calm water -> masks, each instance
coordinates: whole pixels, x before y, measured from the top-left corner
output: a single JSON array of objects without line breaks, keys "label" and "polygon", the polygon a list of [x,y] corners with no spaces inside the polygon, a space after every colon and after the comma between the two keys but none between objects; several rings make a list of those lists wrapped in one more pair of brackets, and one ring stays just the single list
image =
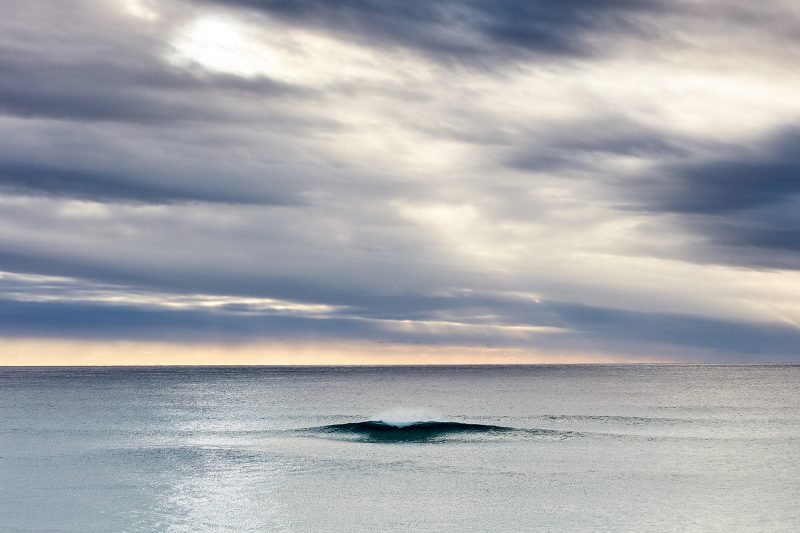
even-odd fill
[{"label": "calm water", "polygon": [[432,367],[402,368],[120,368],[20,369],[0,368],[0,529],[74,531],[221,531],[488,530],[800,531],[800,366],[633,366]]}]

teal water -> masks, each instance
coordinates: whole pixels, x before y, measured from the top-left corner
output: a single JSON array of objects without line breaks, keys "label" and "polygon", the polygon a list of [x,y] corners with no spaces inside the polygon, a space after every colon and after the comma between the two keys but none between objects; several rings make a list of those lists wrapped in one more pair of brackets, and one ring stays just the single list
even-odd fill
[{"label": "teal water", "polygon": [[675,365],[503,367],[204,368],[0,368],[0,531],[523,531],[800,531],[800,365],[731,366]]}]

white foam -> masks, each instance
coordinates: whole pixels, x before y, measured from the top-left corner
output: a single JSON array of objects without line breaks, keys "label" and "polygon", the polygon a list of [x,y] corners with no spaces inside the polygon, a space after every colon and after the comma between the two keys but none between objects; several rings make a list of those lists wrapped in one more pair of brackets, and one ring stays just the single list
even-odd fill
[{"label": "white foam", "polygon": [[416,423],[425,422],[441,421],[443,419],[438,414],[431,410],[422,408],[395,408],[376,415],[373,419],[388,425],[399,427],[405,427]]}]

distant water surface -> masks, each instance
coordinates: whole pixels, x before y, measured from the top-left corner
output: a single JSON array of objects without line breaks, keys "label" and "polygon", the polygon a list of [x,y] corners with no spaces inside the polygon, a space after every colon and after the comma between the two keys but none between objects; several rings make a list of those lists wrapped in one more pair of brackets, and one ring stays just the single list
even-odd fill
[{"label": "distant water surface", "polygon": [[310,367],[0,368],[0,531],[51,531],[500,531],[541,530],[582,531],[800,531],[800,365],[573,365],[563,366],[423,367]]}]

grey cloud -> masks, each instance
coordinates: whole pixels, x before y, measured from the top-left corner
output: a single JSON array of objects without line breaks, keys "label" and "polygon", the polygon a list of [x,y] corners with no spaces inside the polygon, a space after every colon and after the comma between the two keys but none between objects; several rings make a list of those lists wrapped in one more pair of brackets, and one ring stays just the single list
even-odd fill
[{"label": "grey cloud", "polygon": [[800,254],[800,221],[794,220],[791,225],[776,227],[759,227],[758,222],[752,226],[738,225],[734,224],[720,225],[714,229],[716,230],[715,242],[724,245],[745,245],[766,250],[784,251]]},{"label": "grey cloud", "polygon": [[660,1],[650,0],[646,1],[616,0],[597,2],[589,0],[571,0],[559,2],[512,0],[450,0],[443,2],[388,0],[198,0],[202,3],[243,7],[264,12],[293,24],[321,28],[360,41],[375,45],[412,49],[448,62],[489,64],[489,60],[500,61],[525,53],[556,57],[592,55],[600,51],[600,46],[591,40],[605,33],[645,33],[642,23],[636,20],[637,15],[660,11],[664,8]]},{"label": "grey cloud", "polygon": [[390,322],[348,317],[315,318],[272,314],[245,314],[226,309],[212,311],[200,310],[168,310],[105,304],[50,302],[27,302],[0,300],[0,335],[15,337],[147,340],[236,343],[260,341],[295,341],[299,338],[309,341],[320,340],[363,340],[397,343],[455,344],[459,343],[512,346],[526,339],[525,344],[531,342],[532,336],[508,336],[485,327],[471,329],[459,328],[455,331],[442,331],[440,327],[398,328]]},{"label": "grey cloud", "polygon": [[716,352],[721,360],[734,360],[751,356],[764,356],[773,360],[789,360],[796,356],[796,347],[800,341],[800,330],[786,326],[745,323],[674,314],[634,312],[562,302],[547,302],[547,307],[571,326],[571,330],[523,333],[493,329],[485,324],[447,329],[440,326],[421,323],[414,329],[395,327],[391,321],[368,319],[355,315],[321,318],[264,313],[242,313],[235,306],[211,311],[199,309],[166,310],[135,306],[72,302],[32,302],[0,300],[0,335],[17,337],[148,340],[233,343],[294,340],[299,337],[309,341],[344,340],[365,340],[390,343],[463,344],[566,350],[589,347],[599,352],[640,357],[658,353],[667,345],[679,345],[689,349]]},{"label": "grey cloud", "polygon": [[[291,273],[293,262],[302,263],[302,257],[285,256],[275,259],[276,265],[266,270],[264,258],[231,258],[218,251],[220,259],[194,264],[182,263],[173,258],[165,265],[163,252],[144,251],[139,254],[118,250],[113,255],[103,251],[94,256],[82,257],[62,251],[14,251],[6,244],[0,254],[0,262],[7,270],[48,275],[61,275],[94,280],[146,290],[165,290],[187,294],[202,293],[231,296],[277,298],[305,303],[343,306],[362,317],[386,320],[464,318],[468,309],[497,307],[497,299],[442,297],[411,290],[411,286],[429,283],[444,284],[446,275],[437,273],[434,280],[426,280],[426,274],[410,275],[400,282],[408,287],[398,287],[390,278],[407,268],[407,264],[387,265],[363,261],[349,272],[342,272],[349,268],[333,255],[327,258],[331,265],[318,265],[315,272]],[[467,282],[466,276],[450,276],[452,284]],[[371,272],[384,267],[381,273]],[[157,264],[159,268],[147,268]]]},{"label": "grey cloud", "polygon": [[659,165],[650,173],[624,182],[625,191],[620,195],[628,200],[625,209],[675,216],[679,227],[703,239],[702,245],[691,252],[697,259],[742,265],[800,269],[798,242],[800,195],[800,132],[793,128],[785,128],[749,146],[726,147],[713,157],[697,156]]},{"label": "grey cloud", "polygon": [[[0,286],[6,294],[56,298],[52,301],[23,301],[7,299],[0,301],[0,334],[20,336],[145,339],[184,341],[246,342],[284,339],[299,336],[305,339],[363,339],[380,342],[451,344],[474,344],[562,350],[588,349],[600,352],[640,356],[657,353],[670,345],[719,353],[720,358],[744,358],[755,355],[784,359],[793,357],[800,340],[800,330],[790,326],[729,320],[674,313],[632,311],[553,300],[536,301],[510,294],[461,292],[437,296],[414,294],[386,295],[347,293],[349,305],[329,310],[326,316],[311,316],[278,310],[260,311],[245,303],[209,308],[168,309],[125,303],[126,295],[148,295],[133,287],[108,285],[98,286],[101,292],[111,294],[118,290],[122,303],[111,304],[80,300],[91,296],[98,285],[77,280],[67,283],[44,280],[19,282],[0,279]],[[550,328],[547,332],[504,330],[503,326],[536,326]],[[322,291],[314,290],[314,296],[326,297]],[[310,296],[295,292],[294,296]]]},{"label": "grey cloud", "polygon": [[59,167],[28,163],[17,163],[0,161],[0,191],[13,194],[31,194],[57,197],[62,196],[97,201],[116,201],[157,204],[196,201],[223,203],[241,203],[286,205],[297,204],[298,200],[280,192],[271,195],[268,191],[261,193],[250,190],[237,191],[231,187],[213,187],[207,182],[199,181],[182,186],[164,179],[161,183],[147,183],[137,175],[123,174],[124,170],[104,172],[98,169],[83,169],[72,167]]},{"label": "grey cloud", "polygon": [[[78,0],[70,0],[48,8],[31,4],[7,9],[9,16],[0,21],[0,134],[8,140],[0,148],[0,192],[7,195],[27,195],[100,201],[159,204],[202,202],[272,205],[304,205],[323,188],[313,156],[293,145],[294,136],[336,131],[336,122],[311,112],[299,112],[285,102],[310,99],[314,91],[260,76],[248,78],[169,64],[163,57],[168,51],[169,32],[187,16],[180,8],[164,15],[165,20],[156,24],[144,23],[122,13],[121,4]],[[326,179],[341,173],[325,169]]]},{"label": "grey cloud", "polygon": [[[310,90],[261,76],[246,78],[171,65],[164,58],[169,49],[163,41],[170,30],[169,22],[151,28],[114,12],[111,5],[101,7],[87,0],[64,2],[60,9],[48,12],[29,6],[12,8],[0,27],[0,113],[13,116],[100,121],[116,121],[147,124],[220,121],[252,121],[253,107],[245,111],[233,104],[244,95],[254,98],[304,97]],[[18,33],[23,33],[28,46],[21,46]],[[70,32],[61,30],[69,24]]]},{"label": "grey cloud", "polygon": [[[247,81],[233,76],[185,73],[181,76],[177,70],[158,65],[158,69],[151,72],[113,72],[114,66],[89,63],[70,67],[40,65],[41,70],[30,69],[30,64],[38,62],[39,57],[25,59],[26,67],[14,68],[7,63],[0,62],[0,113],[14,116],[140,123],[208,122],[218,120],[247,122],[252,117],[232,106],[224,106],[223,97],[233,98],[246,91],[261,97],[302,96],[306,91],[282,83],[264,79]],[[97,73],[104,70],[111,80],[97,79]],[[140,80],[141,76],[162,76],[160,80]]]},{"label": "grey cloud", "polygon": [[598,168],[597,157],[614,156],[629,156],[652,160],[670,159],[690,155],[696,148],[697,141],[679,137],[623,115],[610,115],[581,120],[572,120],[549,124],[532,132],[525,132],[523,141],[518,141],[504,163],[514,169],[538,171],[589,171],[596,175]]},{"label": "grey cloud", "polygon": [[[626,108],[608,109],[620,97],[564,100],[549,114],[546,101],[503,102],[503,82],[522,83],[512,65],[541,69],[533,84],[562,76],[595,74],[592,60],[618,52],[617,44],[629,36],[649,38],[650,24],[682,23],[683,1],[664,12],[664,2],[535,1],[219,0],[162,2],[162,19],[151,24],[120,13],[116,2],[64,0],[58,3],[11,5],[0,31],[0,270],[70,276],[86,284],[108,283],[123,296],[141,292],[274,298],[338,307],[328,318],[255,312],[245,303],[231,303],[215,311],[81,302],[79,286],[71,302],[14,301],[7,295],[0,305],[0,335],[9,336],[191,340],[348,339],[384,342],[467,343],[581,351],[588,343],[607,353],[647,355],[668,346],[763,358],[787,355],[800,339],[791,328],[672,313],[646,313],[610,308],[639,296],[644,308],[658,308],[660,295],[647,295],[647,271],[627,285],[612,268],[634,217],[672,224],[664,240],[687,233],[701,241],[680,258],[698,263],[713,261],[757,267],[798,268],[798,132],[789,130],[746,148],[670,134],[671,128]],[[261,12],[278,24],[331,33],[350,44],[370,46],[370,52],[412,51],[421,70],[385,83],[381,74],[304,89],[264,77],[242,78],[164,62],[171,29],[204,14],[228,9],[257,28]],[[626,174],[607,162],[614,159],[644,162],[652,170]],[[675,307],[690,309],[697,299],[677,279]],[[646,234],[627,249],[648,270]],[[502,326],[537,326],[562,328],[545,336]],[[526,105],[543,107],[540,121],[514,115]],[[51,288],[19,288],[31,296],[53,295]],[[427,327],[427,323],[457,323],[463,328]],[[392,69],[381,62],[357,68]],[[601,300],[609,308],[580,305]],[[541,294],[539,303],[520,294]]]},{"label": "grey cloud", "polygon": [[637,312],[588,306],[564,302],[552,302],[550,307],[583,334],[585,338],[601,345],[608,343],[615,344],[622,337],[629,341],[637,340],[655,344],[669,344],[708,349],[724,353],[775,355],[785,359],[797,357],[797,348],[800,344],[800,330],[786,325],[773,325],[739,322],[703,317],[670,313]]},{"label": "grey cloud", "polygon": [[779,157],[773,160],[750,161],[746,160],[726,160],[703,163],[691,163],[667,167],[663,170],[669,177],[658,183],[654,184],[653,191],[647,193],[652,199],[648,205],[667,212],[694,214],[723,214],[772,203],[776,203],[785,197],[800,192],[800,165],[794,161],[784,161]]},{"label": "grey cloud", "polygon": [[691,249],[692,256],[695,260],[735,265],[747,267],[792,270],[800,270],[800,198],[795,197],[761,207],[747,209],[727,215],[694,215],[683,219],[680,225],[693,234],[702,237],[702,242]]},{"label": "grey cloud", "polygon": [[654,174],[634,185],[633,191],[645,207],[665,212],[692,214],[724,214],[778,202],[789,196],[800,193],[800,151],[796,150],[800,143],[800,131],[789,129],[775,134],[753,146],[730,146],[726,152],[713,157],[693,157],[687,160],[665,164],[656,169]]}]

